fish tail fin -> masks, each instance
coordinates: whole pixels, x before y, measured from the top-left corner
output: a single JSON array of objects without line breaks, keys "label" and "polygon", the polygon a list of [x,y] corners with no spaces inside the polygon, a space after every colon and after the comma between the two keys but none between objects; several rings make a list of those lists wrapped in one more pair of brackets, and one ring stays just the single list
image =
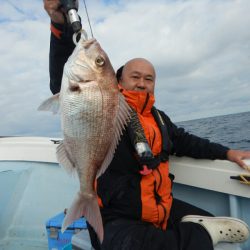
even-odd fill
[{"label": "fish tail fin", "polygon": [[103,229],[102,218],[100,212],[99,206],[97,200],[98,199],[94,196],[91,197],[83,194],[78,193],[73,202],[71,206],[67,212],[63,222],[62,229],[61,228],[62,234],[66,229],[66,228],[76,220],[83,216],[93,228],[97,234],[100,241],[101,242],[103,241],[103,237],[104,233]]}]

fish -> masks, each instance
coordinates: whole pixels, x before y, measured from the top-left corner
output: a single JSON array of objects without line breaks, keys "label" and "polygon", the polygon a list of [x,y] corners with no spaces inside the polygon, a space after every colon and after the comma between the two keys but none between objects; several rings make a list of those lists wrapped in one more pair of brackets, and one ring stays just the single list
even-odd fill
[{"label": "fish", "polygon": [[65,216],[62,227],[62,233],[75,220],[83,216],[94,229],[100,241],[103,241],[104,233],[101,215],[97,199],[97,195],[94,187],[96,179],[105,172],[111,162],[123,131],[130,119],[130,114],[131,110],[124,97],[119,90],[114,70],[107,55],[95,38],[88,40],[80,39],[73,52],[64,66],[60,92],[46,100],[39,106],[38,110],[51,111],[55,114],[60,112],[61,118],[61,124],[63,135],[63,139],[56,151],[58,161],[68,172],[76,172],[79,178],[80,188]]}]

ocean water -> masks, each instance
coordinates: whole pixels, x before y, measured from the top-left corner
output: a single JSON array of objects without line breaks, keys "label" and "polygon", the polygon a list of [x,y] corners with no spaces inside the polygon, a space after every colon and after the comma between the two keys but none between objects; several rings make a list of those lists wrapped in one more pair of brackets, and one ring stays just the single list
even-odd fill
[{"label": "ocean water", "polygon": [[232,149],[250,150],[250,112],[241,113],[219,116],[199,119],[181,122],[177,122],[176,125],[180,127],[183,127],[186,131],[198,136],[209,139],[210,140],[224,145]]}]

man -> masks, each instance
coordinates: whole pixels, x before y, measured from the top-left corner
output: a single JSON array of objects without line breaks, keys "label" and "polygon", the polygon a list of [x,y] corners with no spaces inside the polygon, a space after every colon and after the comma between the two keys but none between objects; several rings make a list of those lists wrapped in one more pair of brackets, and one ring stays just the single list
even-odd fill
[{"label": "man", "polygon": [[[168,157],[170,153],[179,156],[187,156],[208,159],[226,159],[238,163],[241,167],[246,168],[243,159],[250,158],[250,152],[232,150],[223,146],[195,136],[188,133],[171,122],[167,115],[153,107],[154,102],[155,72],[153,65],[144,58],[136,58],[127,62],[118,72],[117,76],[120,88],[128,103],[137,112],[139,126],[142,130],[148,145],[154,157],[143,157],[138,153],[137,148],[132,139],[134,130],[128,125],[117,148],[113,159],[107,170],[97,181],[97,191],[104,227],[104,240],[100,246],[93,230],[89,226],[92,243],[96,249],[117,249],[184,250],[212,250],[214,245],[221,241],[234,242],[243,242],[249,237],[249,229],[245,223],[237,219],[224,217],[213,217],[210,213],[186,203],[173,198],[172,193],[172,177],[169,173]],[[72,40],[72,32],[65,22],[57,0],[44,0],[44,6],[52,21],[51,26],[50,63],[50,84],[52,93],[59,93],[63,66],[74,47]]]}]

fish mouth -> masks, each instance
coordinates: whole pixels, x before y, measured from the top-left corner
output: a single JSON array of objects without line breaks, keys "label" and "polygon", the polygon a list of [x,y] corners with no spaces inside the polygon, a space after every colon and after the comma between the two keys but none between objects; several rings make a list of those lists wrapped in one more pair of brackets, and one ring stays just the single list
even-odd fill
[{"label": "fish mouth", "polygon": [[86,50],[87,49],[93,44],[97,42],[95,38],[91,38],[93,39],[90,39],[86,41],[83,42],[83,46]]}]

